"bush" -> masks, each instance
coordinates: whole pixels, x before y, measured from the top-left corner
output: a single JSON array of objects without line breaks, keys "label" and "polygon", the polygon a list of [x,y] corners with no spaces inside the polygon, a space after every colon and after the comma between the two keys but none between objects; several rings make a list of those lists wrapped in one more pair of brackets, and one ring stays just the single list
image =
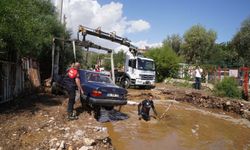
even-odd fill
[{"label": "bush", "polygon": [[239,98],[241,94],[240,90],[238,89],[238,85],[236,81],[233,77],[225,77],[224,79],[216,84],[215,87],[214,91],[217,96],[221,96],[225,97],[223,96],[234,98]]},{"label": "bush", "polygon": [[156,65],[157,75],[157,80],[158,82],[162,82],[166,77],[169,77],[174,78],[178,76],[179,66],[179,64],[181,60],[177,55],[170,47],[166,46],[161,46],[163,47],[155,48],[154,48],[146,52],[145,55],[146,56],[150,58],[154,59]]}]

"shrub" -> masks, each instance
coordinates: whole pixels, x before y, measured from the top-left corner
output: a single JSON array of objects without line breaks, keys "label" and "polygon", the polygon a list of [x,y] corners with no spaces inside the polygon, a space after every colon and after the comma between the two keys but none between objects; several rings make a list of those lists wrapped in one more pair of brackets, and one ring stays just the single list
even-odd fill
[{"label": "shrub", "polygon": [[236,81],[233,77],[225,77],[222,81],[218,82],[215,86],[214,91],[217,96],[223,96],[235,98],[239,98],[241,94],[240,90],[238,89],[238,85]]},{"label": "shrub", "polygon": [[154,59],[156,65],[157,75],[157,81],[162,82],[166,77],[170,77],[172,78],[177,77],[179,69],[179,64],[181,60],[181,59],[170,47],[166,46],[162,46],[162,47],[155,48],[148,50],[144,55],[148,57]]}]

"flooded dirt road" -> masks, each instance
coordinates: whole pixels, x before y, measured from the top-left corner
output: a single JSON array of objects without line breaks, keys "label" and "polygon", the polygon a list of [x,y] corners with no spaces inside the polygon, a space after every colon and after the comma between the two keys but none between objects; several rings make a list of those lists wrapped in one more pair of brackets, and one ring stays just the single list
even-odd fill
[{"label": "flooded dirt road", "polygon": [[[250,128],[249,121],[239,118],[232,117],[221,113],[198,109],[188,104],[178,103],[174,103],[169,109],[165,118],[161,120],[152,119],[151,121],[147,122],[138,119],[136,106],[124,106],[121,111],[129,115],[129,119],[122,121],[106,123],[106,127],[108,127],[108,131],[114,146],[117,150],[136,150],[140,149],[147,150],[161,150],[165,149],[178,150],[194,149],[205,150],[250,150]],[[163,101],[156,102],[156,108],[160,115],[167,109],[170,104]]]},{"label": "flooded dirt road", "polygon": [[[127,105],[122,108],[122,112],[129,117],[128,119],[107,123],[100,123],[95,119],[93,110],[88,107],[81,107],[80,100],[76,101],[75,108],[79,116],[79,120],[71,121],[66,120],[67,97],[53,95],[46,93],[37,93],[16,100],[11,103],[2,104],[0,108],[0,150],[30,150],[39,149],[43,150],[52,149],[58,149],[62,147],[67,150],[89,149],[98,150],[114,150],[113,146],[118,150],[167,150],[183,150],[187,149],[208,150],[250,150],[250,116],[243,119],[241,112],[250,112],[250,103],[239,100],[232,100],[221,98],[211,97],[209,92],[171,86],[163,84],[158,84],[156,88],[150,90],[138,89],[128,89],[128,99],[134,101],[135,106]],[[160,115],[167,109],[171,102],[174,104],[168,109],[166,117],[162,120],[153,120],[149,122],[138,120],[136,103],[148,97],[149,93],[153,95],[155,100],[155,105],[159,115]],[[170,101],[174,99],[178,101]],[[230,102],[228,106],[226,102]]]}]

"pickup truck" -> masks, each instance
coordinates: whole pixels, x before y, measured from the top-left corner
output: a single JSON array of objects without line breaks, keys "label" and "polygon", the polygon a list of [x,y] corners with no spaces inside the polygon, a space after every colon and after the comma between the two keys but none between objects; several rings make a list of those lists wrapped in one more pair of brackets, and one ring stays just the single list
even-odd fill
[{"label": "pickup truck", "polygon": [[126,105],[127,103],[127,90],[116,85],[113,82],[110,78],[110,77],[100,72],[97,72],[85,70],[79,70],[81,85],[84,91],[84,93],[81,97],[81,102],[89,105],[93,107],[103,107],[107,109],[113,109],[114,106]]}]

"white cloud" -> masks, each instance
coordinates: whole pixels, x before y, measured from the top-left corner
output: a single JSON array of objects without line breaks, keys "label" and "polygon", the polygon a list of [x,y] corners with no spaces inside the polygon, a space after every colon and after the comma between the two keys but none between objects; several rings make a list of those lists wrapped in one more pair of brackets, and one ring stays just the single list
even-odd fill
[{"label": "white cloud", "polygon": [[[63,14],[65,14],[67,18],[66,20],[67,26],[75,34],[77,30],[79,25],[82,25],[87,26],[92,28],[96,28],[100,27],[104,31],[111,32],[115,31],[117,35],[123,36],[126,33],[131,33],[144,31],[149,29],[150,28],[150,24],[146,21],[141,19],[137,20],[128,20],[123,14],[123,4],[118,2],[112,2],[104,5],[100,5],[96,0],[64,0],[64,2],[63,7],[64,5]],[[53,2],[58,6],[60,1],[61,0],[59,0]]]},{"label": "white cloud", "polygon": [[[144,41],[140,41],[132,43],[132,44],[136,46],[140,49],[145,49],[150,48],[161,47],[162,45],[161,41],[160,43],[150,43],[146,40]],[[117,51],[124,50],[125,52],[128,51],[128,47],[124,46],[119,46],[114,50]]]},{"label": "white cloud", "polygon": [[[97,0],[64,0],[63,7],[64,5],[63,12],[66,16],[66,22],[67,28],[71,30],[73,35],[72,38],[76,38],[76,34],[78,30],[79,25],[82,25],[96,29],[95,28],[101,27],[102,30],[106,32],[111,32],[115,31],[117,35],[122,36],[126,33],[132,33],[141,32],[150,29],[150,24],[146,21],[141,19],[135,20],[130,20],[125,16],[123,14],[123,4],[118,2],[113,2],[103,5],[99,4]],[[122,47],[124,49],[128,49],[127,47],[105,40],[91,36],[87,36],[87,39],[92,41],[95,43],[105,47],[118,50]],[[159,45],[160,43],[150,44],[146,41],[140,41],[133,44],[137,45],[140,48],[145,48],[145,46],[151,47],[155,45]],[[52,0],[58,8],[60,0]]]},{"label": "white cloud", "polygon": [[161,47],[162,45],[161,41],[160,43],[150,43],[146,40],[143,41],[140,41],[133,43],[134,45],[138,46],[139,49],[145,49],[150,48]]},{"label": "white cloud", "polygon": [[150,28],[150,24],[149,23],[145,21],[140,19],[140,20],[133,21],[129,21],[129,26],[127,30],[128,33],[138,32],[149,29]]}]

